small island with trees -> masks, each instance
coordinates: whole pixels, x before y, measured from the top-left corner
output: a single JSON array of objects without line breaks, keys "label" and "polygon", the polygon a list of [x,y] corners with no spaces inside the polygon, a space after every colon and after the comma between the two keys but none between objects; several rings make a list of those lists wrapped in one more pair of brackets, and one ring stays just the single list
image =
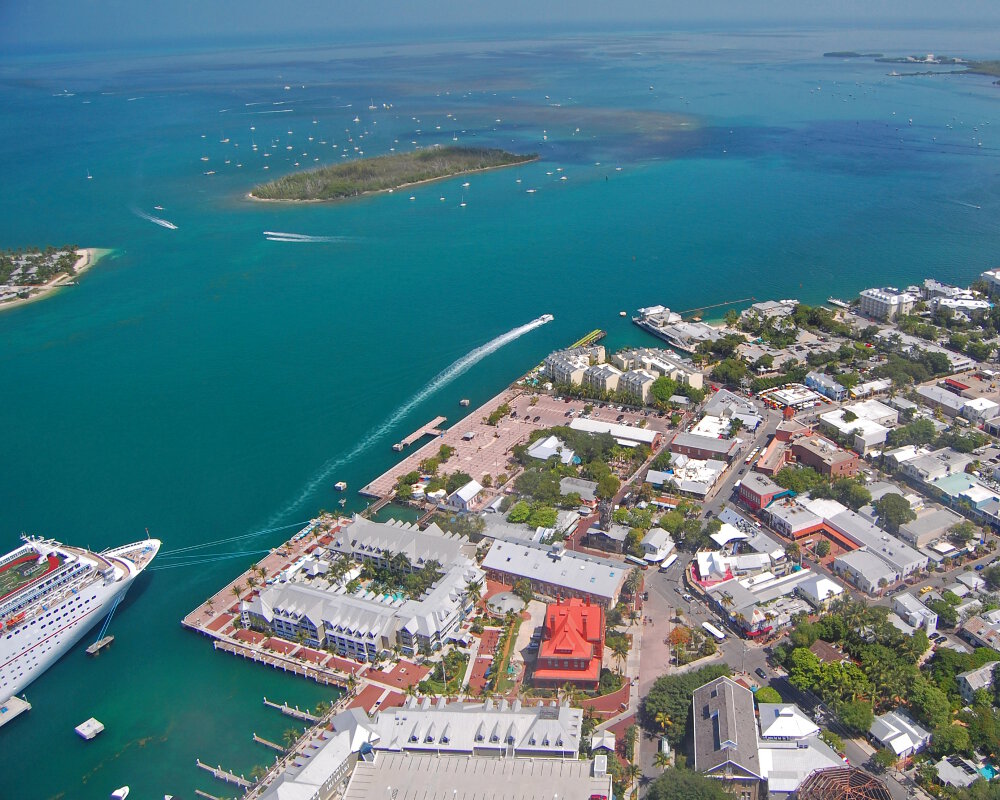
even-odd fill
[{"label": "small island with trees", "polygon": [[78,277],[110,251],[93,248],[80,249],[73,244],[61,247],[29,248],[14,250],[0,251],[0,310],[9,308],[47,296],[56,289],[74,283]]},{"label": "small island with trees", "polygon": [[520,155],[494,148],[440,147],[373,157],[291,174],[265,184],[254,187],[249,196],[253,199],[275,201],[328,201],[352,198],[373,192],[388,191],[412,185],[465,174],[521,164],[537,160],[537,154]]}]

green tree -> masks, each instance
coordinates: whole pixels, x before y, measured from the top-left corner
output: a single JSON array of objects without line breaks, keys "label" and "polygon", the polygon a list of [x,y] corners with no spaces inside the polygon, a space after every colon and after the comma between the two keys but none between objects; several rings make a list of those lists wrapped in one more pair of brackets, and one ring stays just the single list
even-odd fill
[{"label": "green tree", "polygon": [[838,715],[842,723],[848,728],[860,734],[867,734],[874,719],[874,713],[870,703],[858,700],[845,703],[839,708]]},{"label": "green tree", "polygon": [[943,724],[934,728],[930,748],[931,754],[938,758],[957,753],[968,754],[971,749],[971,739],[968,731],[965,727],[954,724]]},{"label": "green tree", "polygon": [[607,474],[600,478],[595,493],[598,498],[603,499],[612,499],[620,489],[620,481],[614,474]]},{"label": "green tree", "polygon": [[529,602],[533,597],[533,593],[530,581],[526,578],[522,578],[513,583],[512,592],[525,602]]},{"label": "green tree", "polygon": [[472,479],[471,476],[464,472],[459,471],[448,476],[445,488],[449,495],[450,494],[469,483]]},{"label": "green tree", "polygon": [[779,693],[773,688],[769,686],[761,686],[755,693],[755,699],[758,704],[763,703],[783,703],[782,699]]},{"label": "green tree", "polygon": [[872,496],[868,489],[855,480],[848,478],[842,478],[835,481],[831,487],[833,498],[844,505],[856,511],[871,502]]},{"label": "green tree", "polygon": [[747,366],[741,359],[729,357],[724,359],[715,366],[711,373],[711,378],[720,383],[730,385],[738,385],[743,379],[747,377]]},{"label": "green tree", "polygon": [[965,545],[971,540],[980,538],[980,532],[978,527],[968,520],[963,520],[950,528],[948,535],[952,542],[961,545]]},{"label": "green tree", "polygon": [[898,760],[894,752],[888,748],[882,748],[872,756],[872,760],[879,769],[883,771],[890,769],[895,766]]},{"label": "green tree", "polygon": [[531,508],[529,504],[523,500],[517,502],[510,510],[507,517],[508,521],[514,523],[522,523],[527,521],[531,513]]},{"label": "green tree", "polygon": [[815,553],[820,558],[824,558],[829,555],[832,548],[829,539],[823,538],[815,545]]},{"label": "green tree", "polygon": [[731,795],[725,791],[724,782],[686,769],[673,769],[666,770],[651,783],[645,795],[645,800],[731,800]]},{"label": "green tree", "polygon": [[888,493],[875,502],[874,507],[884,528],[891,533],[896,533],[901,525],[916,519],[916,515],[912,510],[909,504],[903,496],[895,493]]}]

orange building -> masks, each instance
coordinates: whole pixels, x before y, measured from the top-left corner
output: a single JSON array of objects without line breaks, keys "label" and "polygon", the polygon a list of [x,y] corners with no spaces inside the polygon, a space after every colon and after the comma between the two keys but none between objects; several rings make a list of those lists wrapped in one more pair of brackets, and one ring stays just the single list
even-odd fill
[{"label": "orange building", "polygon": [[586,689],[598,688],[603,655],[605,624],[603,607],[576,598],[564,602],[560,601],[547,606],[542,638],[539,649],[533,680],[537,687],[560,687],[567,683]]}]

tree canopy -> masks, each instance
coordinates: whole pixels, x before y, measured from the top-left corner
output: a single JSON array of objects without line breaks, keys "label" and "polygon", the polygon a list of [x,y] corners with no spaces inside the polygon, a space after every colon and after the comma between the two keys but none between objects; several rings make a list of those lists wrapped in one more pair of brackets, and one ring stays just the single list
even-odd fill
[{"label": "tree canopy", "polygon": [[731,795],[724,790],[724,782],[686,769],[671,768],[666,770],[651,783],[645,795],[646,800],[731,800]]}]

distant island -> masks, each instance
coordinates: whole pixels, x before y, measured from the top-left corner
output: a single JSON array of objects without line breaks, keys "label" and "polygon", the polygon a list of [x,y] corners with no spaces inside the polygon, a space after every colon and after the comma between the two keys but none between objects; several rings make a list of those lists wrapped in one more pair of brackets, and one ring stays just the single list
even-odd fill
[{"label": "distant island", "polygon": [[538,154],[518,155],[499,149],[460,147],[442,147],[368,158],[291,174],[254,188],[249,195],[252,199],[286,201],[326,201],[350,198],[373,192],[393,190],[411,185],[459,175],[521,164],[536,160]]},{"label": "distant island", "polygon": [[[996,77],[1000,77],[1000,60],[973,60],[960,57],[936,55],[935,54],[900,56],[886,56],[880,53],[860,53],[852,51],[834,51],[825,53],[823,57],[834,58],[870,58],[879,63],[918,65],[953,66],[962,66],[963,70],[948,71],[944,74],[975,74]],[[906,73],[906,75],[918,75],[943,74],[929,71]],[[894,76],[903,77],[897,73],[893,73]]]},{"label": "distant island", "polygon": [[48,247],[44,250],[29,248],[18,250],[0,251],[0,310],[9,308],[39,299],[61,287],[74,283],[77,277],[111,251],[94,248],[81,249],[74,246]]}]

